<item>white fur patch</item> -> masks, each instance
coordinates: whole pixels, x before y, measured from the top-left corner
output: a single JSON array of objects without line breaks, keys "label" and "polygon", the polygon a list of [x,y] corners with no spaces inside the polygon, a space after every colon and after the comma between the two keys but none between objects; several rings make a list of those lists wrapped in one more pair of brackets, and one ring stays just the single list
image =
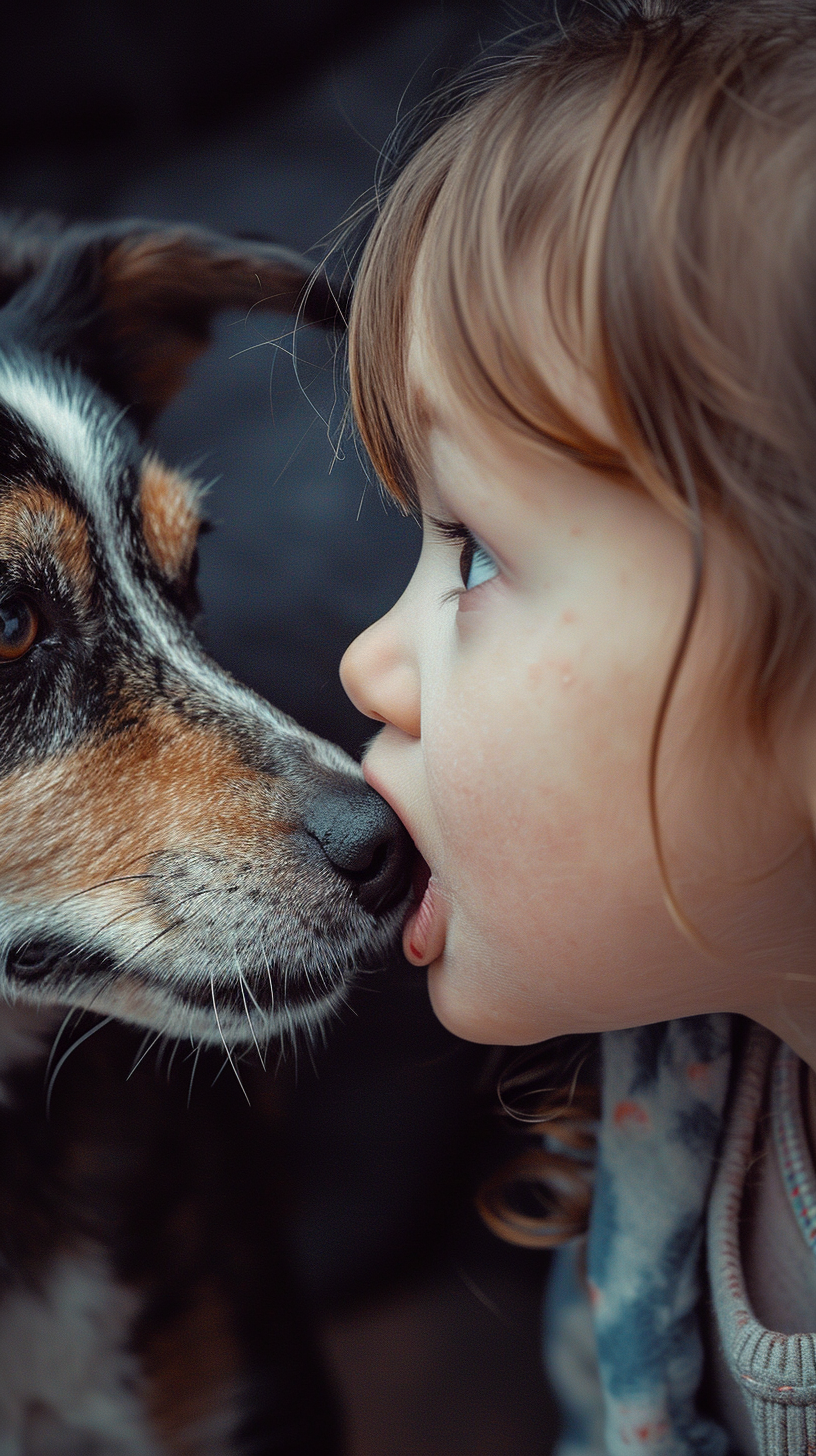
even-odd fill
[{"label": "white fur patch", "polygon": [[138,1303],[137,1296],[114,1282],[100,1254],[61,1259],[47,1276],[42,1293],[15,1289],[0,1303],[0,1453],[4,1456],[131,1456],[158,1456],[158,1448],[147,1427],[139,1398],[139,1369],[126,1345]]},{"label": "white fur patch", "polygon": [[68,373],[44,373],[22,354],[10,353],[0,359],[0,397],[5,405],[22,417],[61,466],[80,497],[90,505],[89,492],[94,500],[101,495],[106,477],[112,463],[122,459],[115,432],[117,417],[97,407],[91,394],[74,386]]}]

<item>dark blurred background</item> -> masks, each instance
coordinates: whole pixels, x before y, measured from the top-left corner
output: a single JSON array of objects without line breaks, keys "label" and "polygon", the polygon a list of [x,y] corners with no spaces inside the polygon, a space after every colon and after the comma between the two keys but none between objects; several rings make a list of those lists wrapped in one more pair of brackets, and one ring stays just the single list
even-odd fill
[{"label": "dark blurred background", "polygon": [[[398,121],[494,43],[537,15],[500,0],[399,0],[374,8],[360,0],[237,0],[214,9],[189,0],[72,0],[72,4],[7,6],[0,62],[0,208],[56,212],[69,219],[146,216],[277,238],[322,257],[343,220],[370,194],[379,158]],[[354,1456],[540,1456],[549,1449],[553,1419],[537,1356],[542,1257],[508,1249],[481,1229],[471,1205],[480,1164],[483,1091],[496,1079],[484,1051],[451,1038],[432,1018],[422,977],[401,961],[357,988],[348,1011],[320,1046],[284,1063],[278,1075],[292,1176],[294,1257],[348,1412]],[[255,314],[221,320],[214,345],[154,433],[160,453],[212,482],[208,510],[218,529],[203,542],[201,579],[206,644],[231,671],[311,728],[358,754],[369,729],[341,694],[336,667],[347,643],[396,598],[411,573],[420,543],[418,527],[385,503],[340,426],[345,402],[331,342],[304,329],[294,340],[284,321]]]}]

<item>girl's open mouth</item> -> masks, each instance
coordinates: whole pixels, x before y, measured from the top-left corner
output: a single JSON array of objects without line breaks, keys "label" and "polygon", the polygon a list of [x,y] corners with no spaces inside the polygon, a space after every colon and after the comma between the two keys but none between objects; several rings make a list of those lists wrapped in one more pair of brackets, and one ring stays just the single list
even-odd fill
[{"label": "girl's open mouth", "polygon": [[413,874],[413,897],[403,929],[403,949],[406,957],[413,965],[427,965],[441,954],[445,937],[445,926],[435,882],[428,864],[418,853]]}]

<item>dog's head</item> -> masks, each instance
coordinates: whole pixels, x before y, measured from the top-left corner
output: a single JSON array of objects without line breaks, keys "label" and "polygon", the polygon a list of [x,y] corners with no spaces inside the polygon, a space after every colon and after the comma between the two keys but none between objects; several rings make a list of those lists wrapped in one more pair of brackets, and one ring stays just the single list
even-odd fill
[{"label": "dog's head", "polygon": [[333,309],[330,291],[297,256],[270,245],[239,243],[194,230],[135,223],[95,229],[0,228],[0,991],[36,1002],[81,1006],[179,1035],[241,1042],[313,1022],[340,999],[354,969],[381,963],[398,926],[407,890],[409,846],[404,831],[348,758],[239,685],[205,655],[192,629],[199,511],[195,485],[145,452],[142,431],[182,383],[188,362],[206,345],[211,318],[220,309],[254,304],[330,323]]}]

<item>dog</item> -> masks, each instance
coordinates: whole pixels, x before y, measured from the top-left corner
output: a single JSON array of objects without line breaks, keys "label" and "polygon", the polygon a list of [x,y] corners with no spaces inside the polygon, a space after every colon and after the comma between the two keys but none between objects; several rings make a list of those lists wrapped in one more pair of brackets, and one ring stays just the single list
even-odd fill
[{"label": "dog", "polygon": [[[202,523],[198,486],[147,450],[144,437],[156,415],[182,386],[219,310],[258,306],[333,327],[339,309],[326,279],[286,248],[138,220],[95,227],[0,222],[0,986],[0,1335],[0,1456],[145,1456],[149,1453],[328,1452],[337,1446],[336,1423],[280,1250],[280,1204],[266,1122],[252,1110],[239,1117],[244,1053],[320,1027],[338,1008],[355,973],[382,965],[398,934],[410,892],[412,850],[406,832],[350,759],[241,686],[207,656],[195,635],[197,542]],[[189,1068],[165,1082],[146,1072],[141,1035],[184,1049],[177,1064],[226,1055],[229,1075],[189,1108]]]}]

